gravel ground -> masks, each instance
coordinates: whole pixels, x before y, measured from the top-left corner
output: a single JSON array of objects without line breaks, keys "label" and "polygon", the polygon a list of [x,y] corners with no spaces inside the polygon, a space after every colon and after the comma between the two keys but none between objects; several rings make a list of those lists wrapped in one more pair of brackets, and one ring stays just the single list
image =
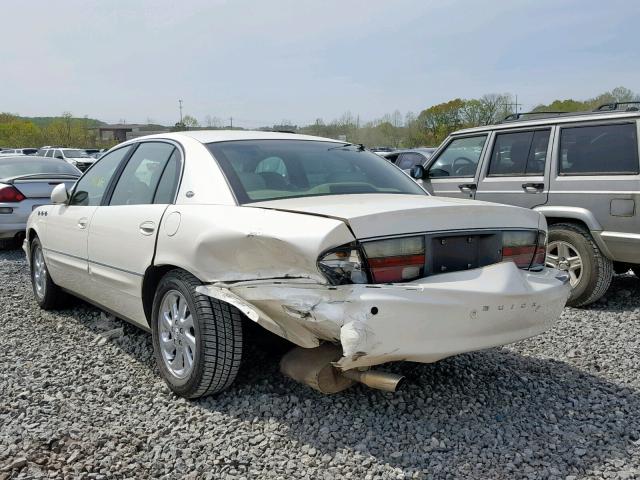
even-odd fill
[{"label": "gravel ground", "polygon": [[[335,396],[324,396],[282,377],[277,368],[279,356],[273,350],[253,347],[247,354],[241,374],[232,388],[221,395],[192,402],[175,397],[157,376],[149,335],[127,324],[107,318],[96,309],[80,302],[74,308],[54,313],[41,312],[33,300],[25,261],[20,251],[0,252],[1,301],[0,351],[0,478],[76,477],[93,478],[362,478],[640,478],[640,383],[639,379],[640,281],[631,275],[617,276],[607,297],[589,309],[567,309],[555,330],[512,346],[453,357],[433,365],[395,364],[390,369],[408,376],[406,388],[397,394],[382,393],[358,386]],[[125,335],[108,339],[99,334],[122,326]]]}]

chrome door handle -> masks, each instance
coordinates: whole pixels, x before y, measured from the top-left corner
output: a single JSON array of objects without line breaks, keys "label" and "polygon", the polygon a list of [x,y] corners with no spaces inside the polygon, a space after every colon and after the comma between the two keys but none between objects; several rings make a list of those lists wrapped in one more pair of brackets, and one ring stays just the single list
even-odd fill
[{"label": "chrome door handle", "polygon": [[140,233],[147,236],[152,235],[155,231],[155,223],[151,221],[148,221],[144,222],[139,225],[139,229]]},{"label": "chrome door handle", "polygon": [[88,223],[88,221],[86,218],[82,218],[78,220],[77,224],[78,228],[83,229],[85,229]]},{"label": "chrome door handle", "polygon": [[523,182],[522,187],[527,193],[539,193],[543,191],[544,189],[544,184],[542,183],[524,183]]},{"label": "chrome door handle", "polygon": [[458,186],[459,189],[464,192],[470,192],[477,189],[477,185],[475,184],[462,184]]}]

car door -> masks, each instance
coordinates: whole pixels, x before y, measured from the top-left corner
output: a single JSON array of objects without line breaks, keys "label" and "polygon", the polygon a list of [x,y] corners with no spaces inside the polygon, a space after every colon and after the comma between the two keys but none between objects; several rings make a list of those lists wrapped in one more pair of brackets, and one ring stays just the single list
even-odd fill
[{"label": "car door", "polygon": [[446,146],[432,158],[426,172],[426,178],[418,181],[428,191],[437,196],[442,196],[464,198],[474,198],[477,186],[477,175],[479,163],[485,152],[489,133],[451,138]]},{"label": "car door", "polygon": [[534,129],[523,129],[496,132],[491,141],[492,146],[482,167],[476,192],[475,199],[531,208],[545,204],[548,198],[549,186],[548,166],[550,162],[552,146],[552,130],[550,126]]},{"label": "car door", "polygon": [[123,168],[108,199],[96,210],[89,230],[88,247],[89,269],[93,289],[92,297],[97,303],[138,324],[147,327],[141,298],[142,282],[146,269],[152,264],[157,232],[163,215],[169,204],[173,203],[181,164],[180,150],[176,144],[162,141],[152,141],[139,143]]},{"label": "car door", "polygon": [[128,146],[116,150],[105,156],[76,183],[67,204],[52,205],[48,211],[44,236],[42,240],[45,258],[52,280],[60,286],[85,297],[89,293],[88,256],[88,227],[98,206],[102,201],[106,191],[120,163],[124,161],[129,151]]},{"label": "car door", "polygon": [[640,124],[635,120],[618,119],[609,121],[594,121],[559,125],[555,143],[557,151],[555,158],[557,164],[551,173],[551,189],[549,195],[549,205],[565,211],[572,208],[588,213],[596,224],[600,238],[605,242],[611,256],[619,262],[640,263],[640,173],[639,152]]}]

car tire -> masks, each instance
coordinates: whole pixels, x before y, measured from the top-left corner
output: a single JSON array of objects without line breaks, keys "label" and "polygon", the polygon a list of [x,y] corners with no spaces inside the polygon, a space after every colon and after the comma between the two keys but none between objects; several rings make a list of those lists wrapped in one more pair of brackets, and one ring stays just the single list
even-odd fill
[{"label": "car tire", "polygon": [[[564,269],[566,262],[562,265],[557,264],[561,259],[553,259],[556,248],[565,247],[580,256],[581,264],[579,279],[577,284],[572,284],[572,290],[566,305],[574,307],[583,306],[595,302],[605,294],[610,285],[613,274],[613,262],[603,255],[588,231],[584,228],[575,224],[564,223],[550,225],[549,232],[549,247],[547,253],[547,265],[557,268]],[[572,283],[575,277],[572,276]]]},{"label": "car tire", "polygon": [[66,293],[59,287],[52,280],[45,262],[42,247],[40,240],[36,237],[31,243],[30,250],[30,273],[33,291],[37,304],[44,310],[54,310],[59,308],[63,305],[66,298]]},{"label": "car tire", "polygon": [[182,270],[172,270],[161,279],[155,293],[151,322],[154,352],[158,369],[172,391],[183,397],[193,399],[221,392],[230,386],[236,378],[241,363],[243,348],[242,315],[238,309],[222,301],[211,298],[196,291],[201,282],[191,274]]}]

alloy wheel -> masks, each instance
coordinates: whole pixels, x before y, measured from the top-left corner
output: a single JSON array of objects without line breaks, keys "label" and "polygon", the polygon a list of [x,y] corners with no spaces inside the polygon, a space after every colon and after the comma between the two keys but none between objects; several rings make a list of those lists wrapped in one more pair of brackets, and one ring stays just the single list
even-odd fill
[{"label": "alloy wheel", "polygon": [[570,284],[573,289],[578,285],[582,277],[583,265],[582,258],[574,246],[567,242],[558,240],[549,242],[547,249],[546,265],[568,273],[570,277]]},{"label": "alloy wheel", "polygon": [[36,295],[41,299],[45,297],[46,291],[46,286],[47,270],[41,246],[37,246],[33,256],[33,280],[35,288]]},{"label": "alloy wheel", "polygon": [[194,361],[196,353],[196,342],[194,320],[185,297],[178,290],[169,290],[163,297],[158,314],[159,336],[160,347],[164,364],[171,374],[180,379],[184,379],[190,375],[194,367]]}]

